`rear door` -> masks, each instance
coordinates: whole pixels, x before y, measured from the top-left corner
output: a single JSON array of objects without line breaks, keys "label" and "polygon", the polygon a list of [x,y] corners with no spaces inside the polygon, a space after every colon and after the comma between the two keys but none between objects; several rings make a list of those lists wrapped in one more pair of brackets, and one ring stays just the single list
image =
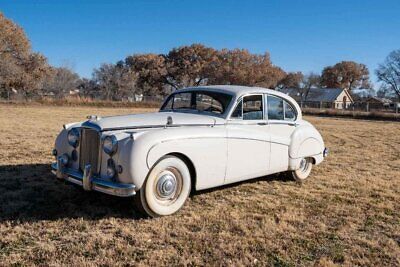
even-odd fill
[{"label": "rear door", "polygon": [[287,170],[288,166],[289,154],[289,146],[291,142],[291,136],[296,127],[296,123],[295,123],[297,115],[295,112],[295,108],[290,105],[286,100],[277,96],[267,95],[266,103],[267,101],[267,114],[269,126],[271,145],[271,158],[270,167],[272,172],[278,172]]}]

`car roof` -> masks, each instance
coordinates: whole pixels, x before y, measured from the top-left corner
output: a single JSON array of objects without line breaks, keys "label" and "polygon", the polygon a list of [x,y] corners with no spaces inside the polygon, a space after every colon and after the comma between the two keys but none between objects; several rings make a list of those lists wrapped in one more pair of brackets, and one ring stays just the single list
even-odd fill
[{"label": "car roof", "polygon": [[[297,102],[291,97],[288,95],[283,93],[276,90],[259,87],[242,86],[234,85],[210,85],[206,86],[189,87],[177,90],[171,94],[195,91],[195,90],[200,91],[204,90],[205,91],[226,93],[234,96],[234,100],[239,100],[243,96],[249,94],[268,94],[278,96],[290,102],[295,108],[298,114],[297,118],[301,120],[302,116],[301,109]],[[234,108],[234,102],[233,100],[228,109]]]},{"label": "car roof", "polygon": [[176,92],[182,92],[196,90],[217,91],[223,92],[235,95],[238,97],[242,95],[254,93],[267,93],[276,95],[285,96],[286,95],[282,93],[275,90],[259,87],[244,86],[232,85],[209,85],[207,86],[189,87],[175,91]]}]

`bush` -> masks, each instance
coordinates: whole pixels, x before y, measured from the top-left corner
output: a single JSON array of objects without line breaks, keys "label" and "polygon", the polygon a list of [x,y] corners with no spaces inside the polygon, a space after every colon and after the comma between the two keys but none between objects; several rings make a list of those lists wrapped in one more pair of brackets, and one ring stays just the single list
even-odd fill
[{"label": "bush", "polygon": [[391,113],[372,111],[374,112],[354,111],[349,110],[327,109],[305,108],[302,109],[304,115],[328,116],[343,117],[347,117],[359,119],[366,119],[381,120],[400,121],[400,114],[398,113]]}]

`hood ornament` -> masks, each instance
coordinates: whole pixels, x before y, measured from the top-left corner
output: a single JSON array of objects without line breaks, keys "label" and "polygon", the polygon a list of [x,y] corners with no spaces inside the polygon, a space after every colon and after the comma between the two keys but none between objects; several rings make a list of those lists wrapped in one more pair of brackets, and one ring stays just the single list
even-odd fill
[{"label": "hood ornament", "polygon": [[96,115],[90,115],[86,117],[88,118],[87,119],[91,121],[97,121],[102,118]]}]

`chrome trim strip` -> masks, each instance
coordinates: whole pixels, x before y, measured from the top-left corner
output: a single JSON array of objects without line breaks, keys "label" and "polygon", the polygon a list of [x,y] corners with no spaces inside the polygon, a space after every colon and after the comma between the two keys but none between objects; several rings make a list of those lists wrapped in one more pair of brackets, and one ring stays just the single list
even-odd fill
[{"label": "chrome trim strip", "polygon": [[213,124],[182,124],[164,125],[157,125],[139,126],[119,127],[109,128],[105,128],[99,131],[102,132],[107,131],[126,130],[140,129],[159,128],[170,128],[183,127],[196,126],[211,127],[221,125],[225,125],[223,124],[217,124],[211,123]]},{"label": "chrome trim strip", "polygon": [[298,124],[298,122],[297,121],[293,121],[277,120],[270,120],[267,122],[271,125],[275,124],[276,125],[284,125],[297,126]]},{"label": "chrome trim strip", "polygon": [[[127,197],[132,196],[136,194],[136,186],[133,184],[126,184],[118,183],[107,181],[102,180],[94,176],[90,177],[86,174],[82,174],[81,172],[67,168],[63,168],[62,172],[65,176],[64,180],[75,184],[84,187],[84,182],[90,182],[90,190],[92,190],[112,195],[122,197]],[[55,174],[59,171],[58,168],[57,163],[51,163],[52,172]]]}]

